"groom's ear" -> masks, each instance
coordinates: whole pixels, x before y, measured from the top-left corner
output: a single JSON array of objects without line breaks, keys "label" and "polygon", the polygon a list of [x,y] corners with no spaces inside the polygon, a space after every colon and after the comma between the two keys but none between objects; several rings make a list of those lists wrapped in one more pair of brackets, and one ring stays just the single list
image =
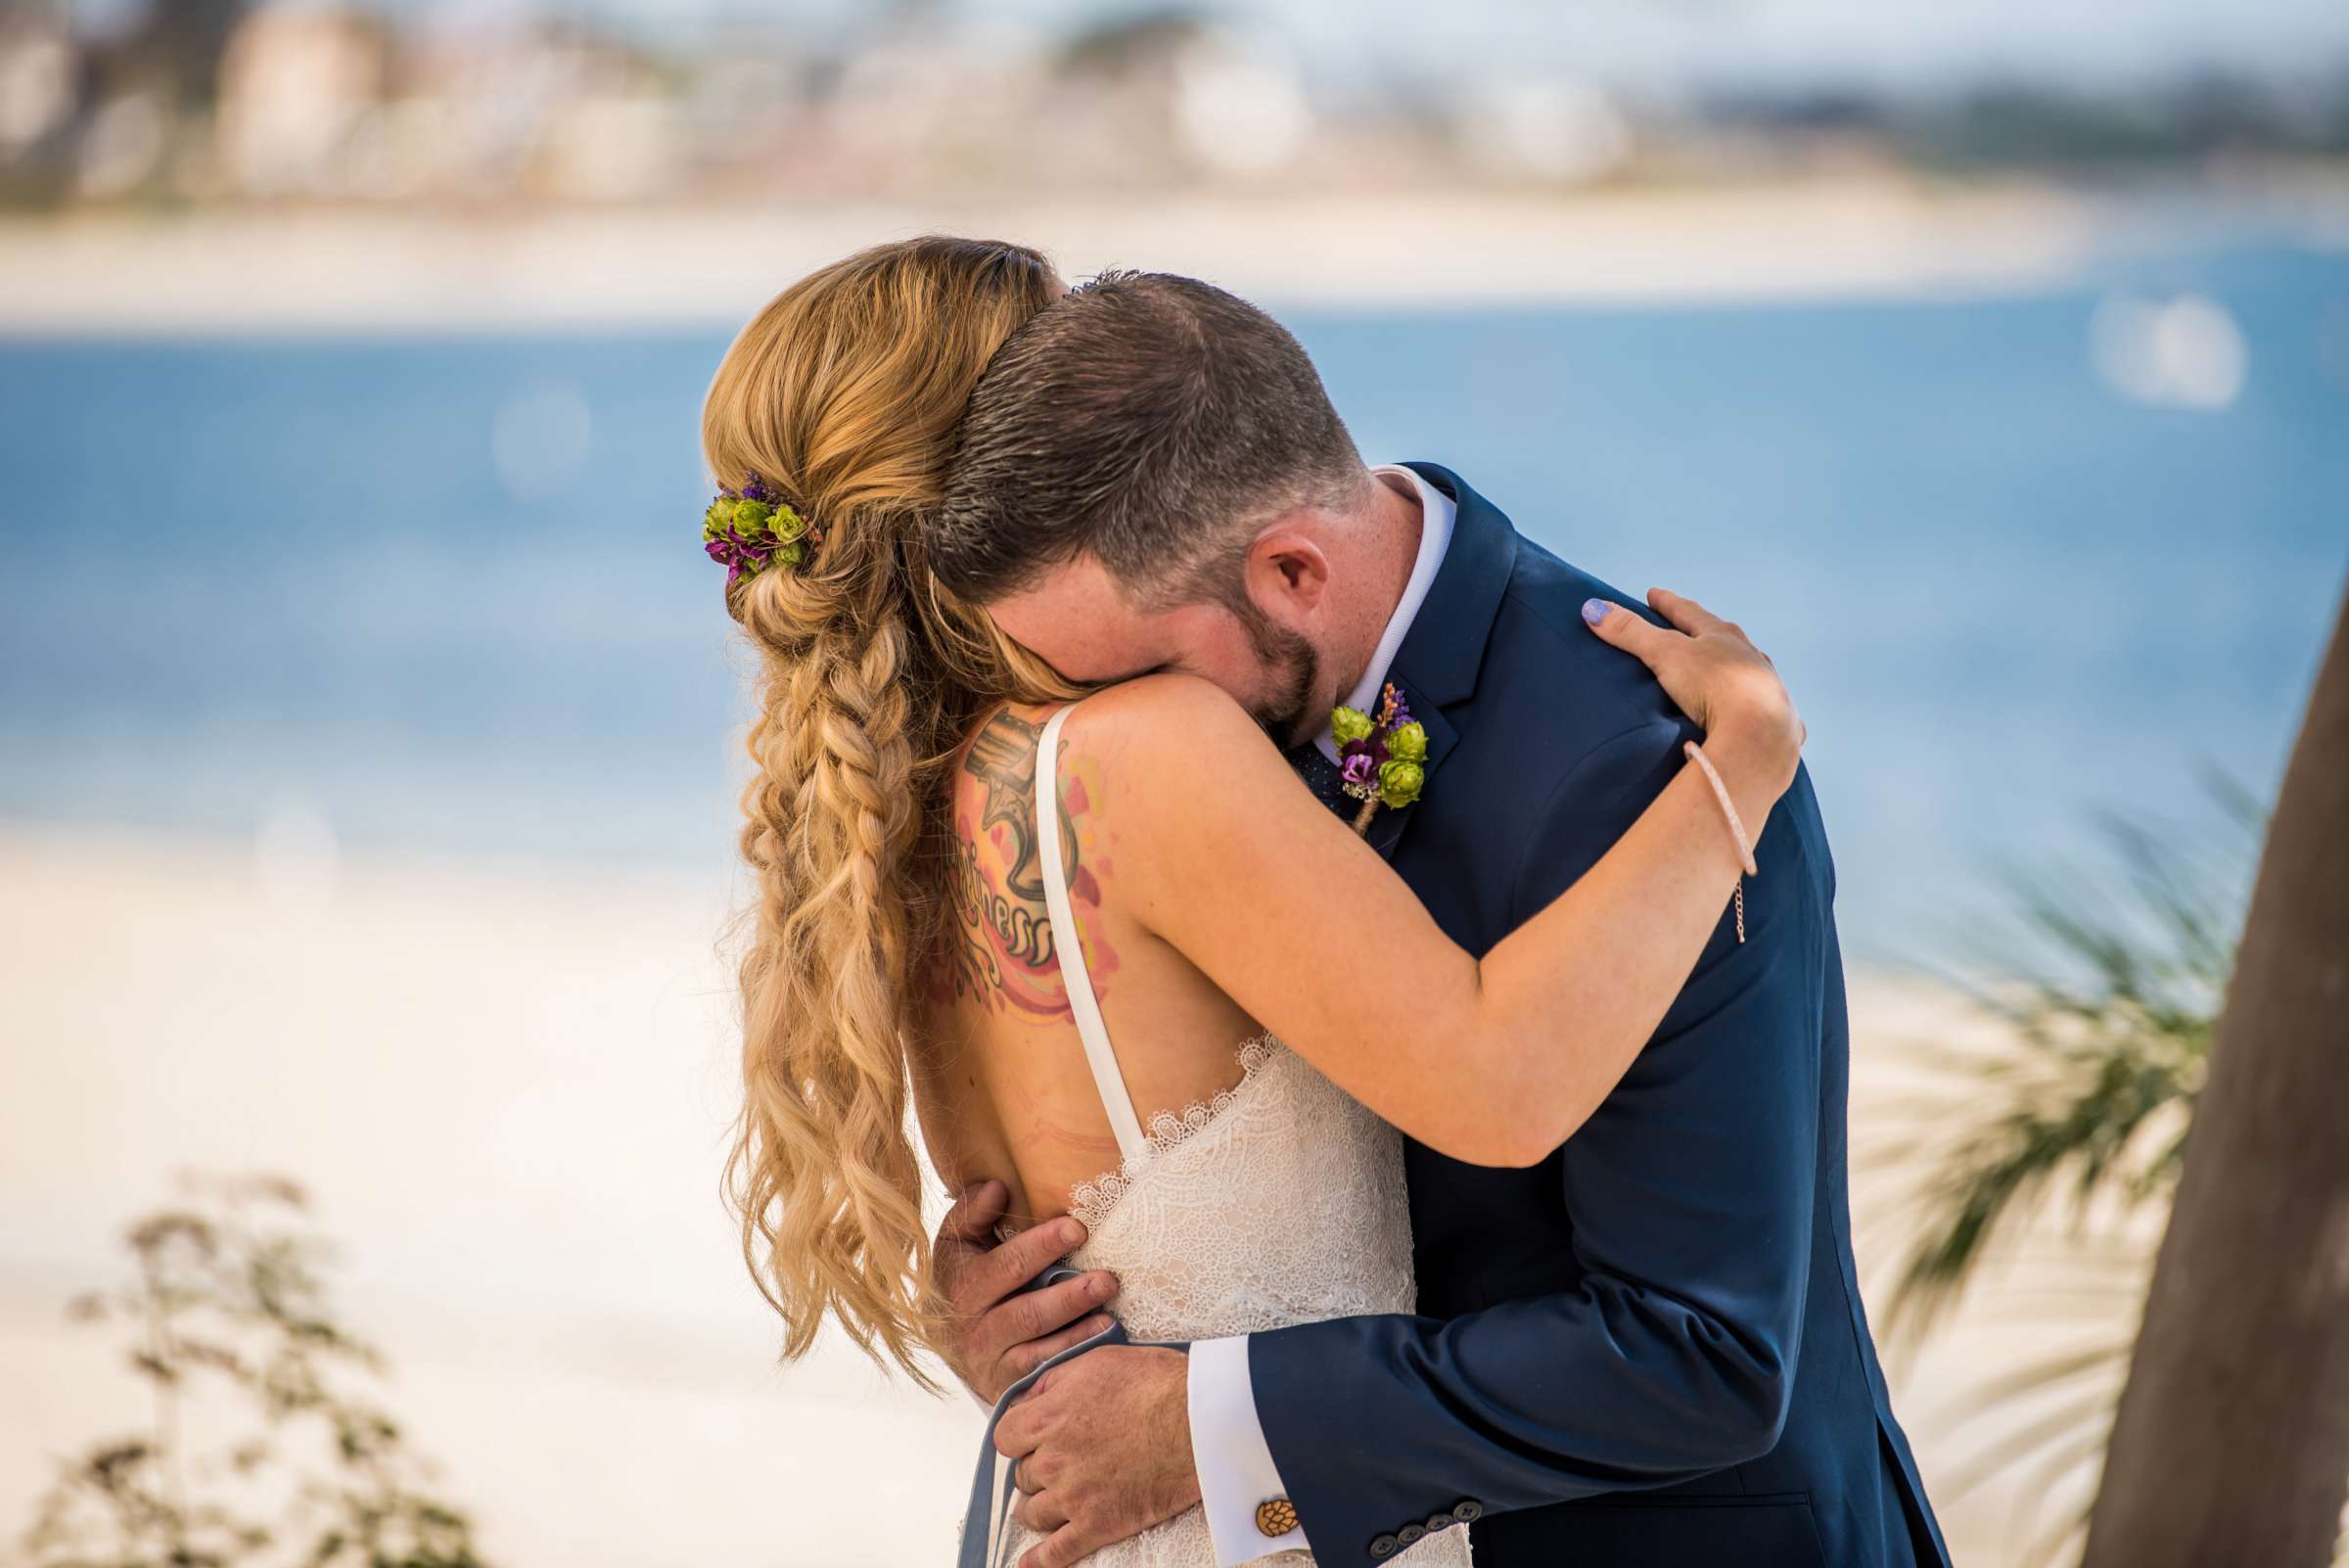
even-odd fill
[{"label": "groom's ear", "polygon": [[1288,619],[1312,613],[1321,607],[1330,584],[1330,563],[1319,542],[1307,531],[1277,524],[1260,535],[1247,553],[1248,590],[1267,612]]}]

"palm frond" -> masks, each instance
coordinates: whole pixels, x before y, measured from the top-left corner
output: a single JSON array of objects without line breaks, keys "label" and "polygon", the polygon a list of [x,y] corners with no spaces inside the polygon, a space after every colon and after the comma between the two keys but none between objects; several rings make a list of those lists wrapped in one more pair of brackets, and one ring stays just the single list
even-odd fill
[{"label": "palm frond", "polygon": [[[1928,1077],[1880,1158],[1901,1176],[1919,1168],[1918,1128],[1933,1130],[1921,1179],[1892,1182],[1915,1217],[1913,1240],[1899,1260],[1886,1321],[1914,1345],[1960,1298],[1993,1252],[2059,1248],[2065,1272],[2020,1305],[2046,1317],[2111,1321],[2116,1306],[2142,1304],[2153,1257],[2145,1229],[2173,1198],[2264,828],[2265,808],[2233,777],[2206,767],[2203,786],[2230,829],[2218,843],[2110,812],[2095,820],[2099,853],[2091,863],[2008,866],[2002,878],[2010,912],[1963,972],[1939,971],[1988,1028],[1915,1045],[1907,1057]],[[2130,1331],[2047,1353],[1970,1389],[1958,1425],[1996,1424],[1948,1480],[1954,1495],[2020,1475],[2009,1525],[2012,1559],[2031,1568],[2077,1557],[2135,1337]],[[2067,1238],[2033,1222],[2053,1210],[2069,1215]]]},{"label": "palm frond", "polygon": [[2054,1485],[2044,1485],[2027,1492],[2012,1520],[2012,1533],[2027,1541],[2013,1558],[2017,1568],[2047,1568],[2061,1555],[2076,1560],[2083,1547],[2109,1433],[2109,1418],[2081,1433],[2068,1445],[2044,1460],[2041,1475],[2060,1482],[2085,1473],[2087,1482],[2079,1487],[2080,1501],[2033,1534],[2043,1509],[2059,1489]]},{"label": "palm frond", "polygon": [[2099,1375],[2116,1383],[2131,1355],[2133,1342],[2127,1338],[2053,1355],[2014,1369],[1976,1386],[1971,1397],[1977,1408],[1986,1409],[2025,1396],[2043,1395],[2051,1389]]},{"label": "palm frond", "polygon": [[2242,843],[2212,853],[2164,828],[2110,814],[2097,823],[2103,860],[2097,866],[2008,867],[2004,877],[2012,910],[2007,929],[1974,978],[1943,972],[1981,1015],[2003,1026],[2007,1045],[2000,1055],[1920,1044],[1919,1065],[1960,1076],[1964,1087],[1932,1106],[1928,1126],[1951,1127],[1932,1172],[1912,1192],[1925,1222],[1901,1266],[1887,1315],[1894,1329],[1922,1334],[1957,1299],[2001,1235],[2056,1197],[2068,1198],[2075,1222],[2099,1203],[2123,1212],[2167,1202],[2175,1186],[2190,1113],[2203,1084],[2215,1018],[2229,974],[2257,837],[2248,794],[2221,775],[2208,784],[2226,815],[2248,830]]},{"label": "palm frond", "polygon": [[2074,1394],[2014,1430],[2002,1434],[1947,1477],[1943,1488],[1953,1499],[1968,1495],[1994,1480],[2028,1466],[2041,1491],[2052,1478],[2046,1465],[2092,1437],[2100,1445],[2110,1426],[2117,1400],[2117,1388],[2100,1387]]},{"label": "palm frond", "polygon": [[[2018,1422],[2000,1430],[1945,1477],[1939,1490],[1953,1500],[2018,1473],[2024,1479],[2007,1521],[2009,1559],[2021,1568],[2042,1568],[2059,1556],[2078,1553],[2093,1498],[2095,1477],[2110,1434],[2135,1336],[2124,1334],[2046,1355],[1969,1391],[1958,1422],[1962,1426],[2000,1417]],[[2045,1510],[2072,1492],[2079,1499],[2055,1518],[2042,1523]],[[2017,1407],[2033,1412],[2018,1418]]]}]

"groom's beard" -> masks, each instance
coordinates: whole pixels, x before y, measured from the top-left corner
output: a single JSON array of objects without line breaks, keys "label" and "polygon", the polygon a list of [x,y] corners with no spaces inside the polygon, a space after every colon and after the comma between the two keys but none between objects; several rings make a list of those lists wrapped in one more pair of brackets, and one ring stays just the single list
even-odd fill
[{"label": "groom's beard", "polygon": [[1301,734],[1311,735],[1307,725],[1321,673],[1316,649],[1301,634],[1274,622],[1243,595],[1235,609],[1270,683],[1270,689],[1247,711],[1284,753],[1297,743]]}]

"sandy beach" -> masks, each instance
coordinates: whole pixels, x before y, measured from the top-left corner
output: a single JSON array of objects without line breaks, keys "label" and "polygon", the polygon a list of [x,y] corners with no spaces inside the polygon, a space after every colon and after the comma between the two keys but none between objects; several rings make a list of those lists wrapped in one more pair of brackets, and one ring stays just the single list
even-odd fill
[{"label": "sandy beach", "polygon": [[[2015,291],[2061,279],[2145,215],[2143,204],[2112,203],[2036,183],[1954,188],[1875,175],[1706,190],[1625,190],[1567,195],[1418,191],[1174,195],[1149,200],[888,203],[829,201],[807,208],[571,209],[531,214],[463,216],[363,209],[217,212],[184,218],[103,212],[0,221],[0,332],[220,332],[736,323],[792,276],[863,245],[934,229],[996,234],[1043,246],[1072,276],[1118,264],[1193,272],[1273,305],[1417,306],[1753,300]],[[2296,194],[2280,203],[2299,222],[2343,227],[2340,196]]]},{"label": "sandy beach", "polygon": [[[243,842],[19,823],[0,829],[0,987],[11,999],[0,1072],[0,1527],[13,1532],[57,1458],[143,1416],[142,1395],[98,1331],[64,1324],[64,1301],[119,1273],[118,1224],[162,1198],[175,1169],[286,1171],[310,1184],[320,1225],[345,1245],[339,1299],[397,1369],[390,1400],[476,1515],[492,1561],[610,1568],[691,1562],[903,1565],[944,1555],[979,1425],[974,1407],[890,1384],[836,1342],[798,1367],[775,1366],[775,1329],[742,1270],[715,1182],[731,1093],[727,987],[713,942],[732,891],[725,866],[695,876],[346,854],[327,840]],[[1969,1391],[2050,1332],[2003,1286],[1920,1356],[1897,1360],[1897,1397],[1963,1562],[2005,1561],[2007,1488],[1958,1495],[1947,1485],[1983,1439],[1962,1417]],[[1885,1107],[1915,1086],[1900,1069],[1900,1040],[1963,1029],[1946,999],[1885,976],[1855,977],[1857,1122],[1881,1135]],[[1898,1220],[1864,1171],[1859,1197],[1864,1270],[1877,1275]],[[2074,1325],[2091,1336],[2117,1321],[2109,1303]]]}]

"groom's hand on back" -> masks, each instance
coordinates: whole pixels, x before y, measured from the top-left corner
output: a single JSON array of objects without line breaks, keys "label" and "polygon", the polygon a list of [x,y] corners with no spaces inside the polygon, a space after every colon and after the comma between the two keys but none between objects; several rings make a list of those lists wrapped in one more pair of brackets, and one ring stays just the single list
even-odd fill
[{"label": "groom's hand on back", "polygon": [[945,1216],[936,1240],[934,1269],[954,1315],[947,1343],[937,1347],[958,1379],[990,1406],[1008,1386],[1055,1354],[1110,1327],[1110,1320],[1100,1310],[1117,1295],[1116,1277],[1103,1270],[1090,1271],[1041,1290],[1022,1292],[1020,1287],[1085,1240],[1085,1228],[1075,1219],[1061,1218],[1032,1227],[999,1244],[992,1239],[1010,1195],[1003,1182],[990,1180],[966,1188]]}]

